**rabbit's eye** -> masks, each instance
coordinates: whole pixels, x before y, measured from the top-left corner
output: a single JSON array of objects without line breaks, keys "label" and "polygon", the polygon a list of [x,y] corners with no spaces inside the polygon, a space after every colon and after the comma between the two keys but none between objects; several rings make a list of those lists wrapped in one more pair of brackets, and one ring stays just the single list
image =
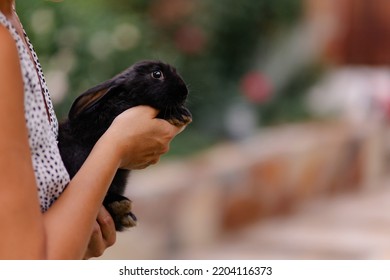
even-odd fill
[{"label": "rabbit's eye", "polygon": [[160,80],[164,78],[163,73],[161,71],[157,70],[158,71],[153,71],[151,74],[152,78],[156,79],[160,79]]}]

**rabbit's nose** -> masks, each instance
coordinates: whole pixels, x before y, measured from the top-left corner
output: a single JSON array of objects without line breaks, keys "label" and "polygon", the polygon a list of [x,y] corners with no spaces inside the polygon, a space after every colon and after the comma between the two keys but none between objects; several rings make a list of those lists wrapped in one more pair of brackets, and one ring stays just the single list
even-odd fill
[{"label": "rabbit's nose", "polygon": [[181,103],[185,101],[188,95],[188,91],[187,87],[182,87],[178,92],[178,98],[180,103],[181,101]]},{"label": "rabbit's nose", "polygon": [[178,87],[179,90],[178,91],[181,95],[182,97],[186,98],[188,94],[188,89],[184,82],[182,81],[180,81]]}]

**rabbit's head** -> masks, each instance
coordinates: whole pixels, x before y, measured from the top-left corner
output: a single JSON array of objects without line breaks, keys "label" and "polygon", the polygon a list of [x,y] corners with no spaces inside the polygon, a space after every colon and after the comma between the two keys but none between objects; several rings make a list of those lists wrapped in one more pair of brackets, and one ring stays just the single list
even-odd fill
[{"label": "rabbit's head", "polygon": [[111,79],[88,90],[78,97],[73,104],[69,113],[69,119],[70,121],[91,115],[106,113],[117,115],[129,108],[139,105],[148,105],[160,110],[170,110],[176,107],[183,107],[188,94],[188,90],[186,85],[181,77],[171,65],[156,61],[142,61],[133,65],[121,73]]}]

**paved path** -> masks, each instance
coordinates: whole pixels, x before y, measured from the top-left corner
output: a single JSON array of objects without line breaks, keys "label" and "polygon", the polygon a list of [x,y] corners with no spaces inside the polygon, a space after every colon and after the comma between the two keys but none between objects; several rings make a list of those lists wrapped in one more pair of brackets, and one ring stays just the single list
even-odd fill
[{"label": "paved path", "polygon": [[390,259],[390,178],[385,180],[374,190],[344,194],[333,197],[323,198],[308,202],[292,214],[288,216],[270,219],[227,238],[207,248],[178,253],[174,258],[183,259],[352,259]]}]

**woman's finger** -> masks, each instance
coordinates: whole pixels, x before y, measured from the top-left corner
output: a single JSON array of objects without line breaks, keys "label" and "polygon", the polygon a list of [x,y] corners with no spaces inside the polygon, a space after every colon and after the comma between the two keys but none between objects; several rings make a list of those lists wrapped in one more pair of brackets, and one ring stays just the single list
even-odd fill
[{"label": "woman's finger", "polygon": [[112,246],[116,241],[116,233],[115,224],[110,214],[105,208],[103,205],[99,211],[97,218],[97,223],[99,224],[104,244],[108,247]]}]

